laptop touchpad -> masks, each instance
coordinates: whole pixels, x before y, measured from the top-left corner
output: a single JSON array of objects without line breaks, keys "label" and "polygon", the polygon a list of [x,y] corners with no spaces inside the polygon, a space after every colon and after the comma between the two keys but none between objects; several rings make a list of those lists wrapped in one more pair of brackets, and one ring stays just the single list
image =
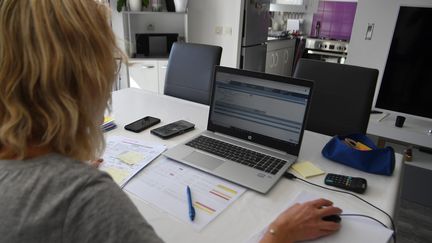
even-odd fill
[{"label": "laptop touchpad", "polygon": [[215,169],[219,166],[224,163],[224,160],[219,159],[197,152],[193,152],[187,156],[183,158],[184,160],[188,161],[188,163],[192,164],[204,169],[211,171]]}]

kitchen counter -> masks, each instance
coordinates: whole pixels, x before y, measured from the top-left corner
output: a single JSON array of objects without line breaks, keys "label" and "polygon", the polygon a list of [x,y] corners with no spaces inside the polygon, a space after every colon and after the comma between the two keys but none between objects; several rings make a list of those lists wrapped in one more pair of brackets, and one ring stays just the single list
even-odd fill
[{"label": "kitchen counter", "polygon": [[267,37],[267,41],[277,41],[284,40],[299,39],[303,39],[308,37],[305,35],[301,35],[293,36],[295,35],[278,36],[272,36],[269,32],[269,36]]},{"label": "kitchen counter", "polygon": [[269,37],[271,36],[267,37],[267,41],[281,41],[295,39],[297,38],[291,36],[283,37]]}]

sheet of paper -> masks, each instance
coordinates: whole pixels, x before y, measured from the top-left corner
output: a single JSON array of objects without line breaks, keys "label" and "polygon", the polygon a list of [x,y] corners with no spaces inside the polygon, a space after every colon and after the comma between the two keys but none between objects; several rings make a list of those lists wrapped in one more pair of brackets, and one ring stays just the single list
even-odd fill
[{"label": "sheet of paper", "polygon": [[320,169],[310,162],[308,161],[304,161],[302,162],[296,163],[292,165],[292,168],[300,174],[305,178],[311,177],[324,174],[325,172]]},{"label": "sheet of paper", "polygon": [[104,171],[111,175],[114,181],[121,187],[122,187],[137,173],[159,155],[166,149],[166,146],[158,144],[149,143],[124,137],[116,136],[111,136],[107,138],[105,151],[103,156],[104,162],[100,165],[99,169]]},{"label": "sheet of paper", "polygon": [[[384,227],[375,221],[363,217],[347,216],[342,216],[341,229],[337,232],[331,235],[311,241],[303,241],[303,242],[326,243],[343,243],[347,242],[354,243],[387,243],[392,235],[393,231]],[[286,209],[295,203],[302,203],[311,200],[318,199],[319,197],[303,191],[291,202],[286,205]],[[263,229],[252,236],[247,242],[250,243],[256,243],[260,240],[268,229],[268,227],[264,227]],[[335,206],[341,207],[344,213],[354,213],[343,209],[340,204]]]},{"label": "sheet of paper", "polygon": [[[234,184],[177,162],[165,158],[150,166],[126,186],[125,190],[134,194],[142,199],[174,216],[185,223],[189,224],[198,231],[202,229],[245,192],[246,189]],[[191,188],[193,204],[196,212],[195,220],[191,221],[189,217],[186,187],[188,186]]]}]

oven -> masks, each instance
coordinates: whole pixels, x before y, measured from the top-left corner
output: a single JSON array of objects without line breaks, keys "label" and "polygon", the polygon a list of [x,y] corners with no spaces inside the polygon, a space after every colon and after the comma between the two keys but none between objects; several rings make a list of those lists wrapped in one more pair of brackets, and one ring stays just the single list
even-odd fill
[{"label": "oven", "polygon": [[305,58],[319,60],[329,62],[344,64],[347,56],[348,48],[348,42],[344,41],[331,40],[311,38],[306,38],[304,47],[303,52],[302,58]]}]

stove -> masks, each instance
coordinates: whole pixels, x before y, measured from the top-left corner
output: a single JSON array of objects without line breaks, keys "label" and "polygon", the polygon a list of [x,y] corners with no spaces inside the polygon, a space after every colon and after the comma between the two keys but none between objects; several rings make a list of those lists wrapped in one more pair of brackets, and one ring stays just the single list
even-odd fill
[{"label": "stove", "polygon": [[347,57],[348,49],[349,42],[345,41],[334,40],[314,38],[306,38],[304,46],[304,51],[302,57],[305,58],[314,59],[328,62],[341,63],[341,64],[345,63],[346,57]]},{"label": "stove", "polygon": [[345,41],[332,40],[322,39],[310,38],[306,38],[305,48],[308,49],[315,50],[319,50],[333,52],[337,53],[346,54],[348,53],[348,48],[349,42]]}]

